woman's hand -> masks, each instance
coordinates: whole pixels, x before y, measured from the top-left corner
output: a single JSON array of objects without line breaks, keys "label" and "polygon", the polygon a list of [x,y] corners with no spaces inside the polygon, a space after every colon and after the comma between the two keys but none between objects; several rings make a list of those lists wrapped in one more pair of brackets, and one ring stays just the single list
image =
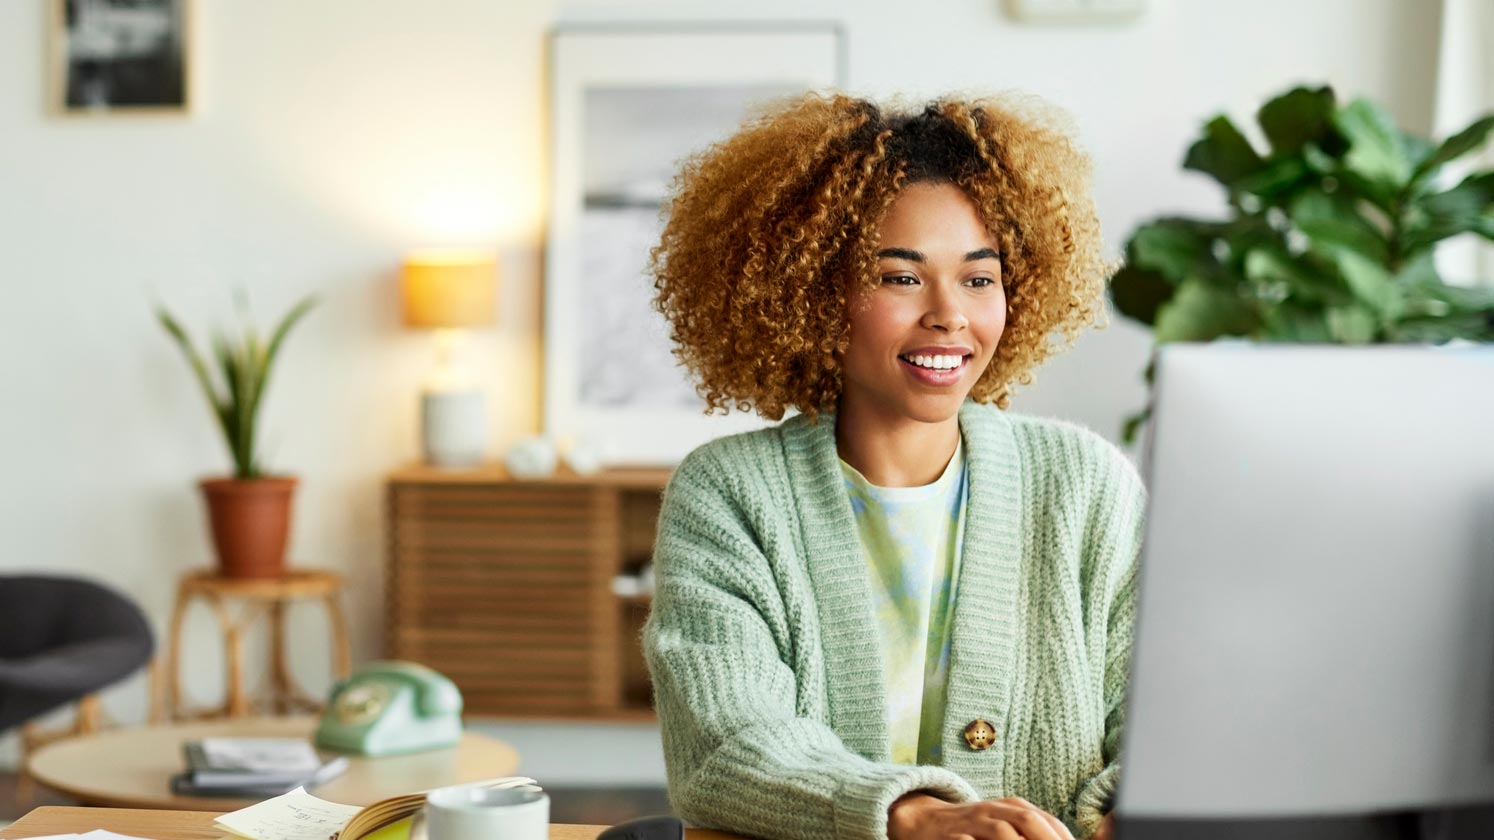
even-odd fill
[{"label": "woman's hand", "polygon": [[952,803],[924,793],[914,792],[900,798],[889,808],[888,827],[889,840],[950,840],[955,837],[964,840],[1073,840],[1073,836],[1059,819],[1021,798],[1010,798],[969,803]]}]

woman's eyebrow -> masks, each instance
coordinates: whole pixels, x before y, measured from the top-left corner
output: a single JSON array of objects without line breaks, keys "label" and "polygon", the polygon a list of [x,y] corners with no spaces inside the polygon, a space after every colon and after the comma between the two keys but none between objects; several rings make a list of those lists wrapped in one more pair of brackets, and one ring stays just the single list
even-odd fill
[{"label": "woman's eyebrow", "polygon": [[897,258],[919,263],[927,262],[924,253],[911,249],[894,247],[880,250],[877,254],[878,257],[886,257]]},{"label": "woman's eyebrow", "polygon": [[[926,263],[926,258],[923,253],[912,249],[894,247],[880,250],[877,254],[878,257],[886,257],[897,258],[919,263]],[[969,252],[964,257],[964,261],[969,262],[984,259],[1000,259],[998,254],[993,248],[984,248]]]}]

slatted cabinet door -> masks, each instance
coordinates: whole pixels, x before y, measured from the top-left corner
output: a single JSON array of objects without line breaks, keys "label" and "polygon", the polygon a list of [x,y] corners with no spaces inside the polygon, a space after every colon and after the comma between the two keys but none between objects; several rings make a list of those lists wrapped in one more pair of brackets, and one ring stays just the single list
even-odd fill
[{"label": "slatted cabinet door", "polygon": [[612,578],[638,560],[640,543],[651,544],[659,490],[668,474],[650,470],[641,488],[636,473],[626,480],[611,476],[538,482],[511,481],[500,474],[463,474],[462,479],[416,468],[396,476],[389,485],[389,551],[387,649],[391,657],[423,663],[451,677],[463,693],[467,713],[479,715],[613,717],[647,714],[646,688],[640,693],[636,668],[637,600],[623,602],[612,593]]}]

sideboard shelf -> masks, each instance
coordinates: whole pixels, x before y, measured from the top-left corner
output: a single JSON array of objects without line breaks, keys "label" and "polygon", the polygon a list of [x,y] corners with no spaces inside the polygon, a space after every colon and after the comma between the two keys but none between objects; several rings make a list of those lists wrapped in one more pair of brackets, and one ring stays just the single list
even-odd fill
[{"label": "sideboard shelf", "polygon": [[610,470],[586,477],[565,471],[544,480],[515,480],[498,466],[454,472],[415,465],[392,474],[387,485],[386,653],[390,657],[422,663],[451,677],[462,691],[466,714],[488,716],[644,720],[652,716],[652,697],[638,639],[650,598],[613,594],[614,577],[637,573],[651,556],[661,496],[670,470]]}]

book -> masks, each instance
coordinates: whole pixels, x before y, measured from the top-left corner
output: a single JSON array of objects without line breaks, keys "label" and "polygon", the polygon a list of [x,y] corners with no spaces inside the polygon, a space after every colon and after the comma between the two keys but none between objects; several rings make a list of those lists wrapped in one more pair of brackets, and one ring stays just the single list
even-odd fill
[{"label": "book", "polygon": [[186,742],[183,749],[187,765],[186,772],[174,776],[171,781],[172,792],[182,795],[249,798],[259,798],[281,794],[298,787],[315,787],[341,774],[349,766],[346,756],[334,756],[324,759],[307,740],[290,738],[210,738]]},{"label": "book", "polygon": [[[427,790],[383,799],[362,808],[323,800],[298,789],[216,818],[214,826],[241,840],[370,840],[376,836],[399,836],[402,822],[407,824],[424,805]],[[515,776],[492,779],[462,786],[500,788],[539,787],[533,779]]]},{"label": "book", "polygon": [[348,768],[348,758],[336,756],[324,763],[309,775],[297,774],[293,776],[248,774],[237,774],[229,772],[184,772],[171,777],[171,789],[176,795],[227,798],[262,798],[276,796],[298,788],[315,788],[342,774]]}]

